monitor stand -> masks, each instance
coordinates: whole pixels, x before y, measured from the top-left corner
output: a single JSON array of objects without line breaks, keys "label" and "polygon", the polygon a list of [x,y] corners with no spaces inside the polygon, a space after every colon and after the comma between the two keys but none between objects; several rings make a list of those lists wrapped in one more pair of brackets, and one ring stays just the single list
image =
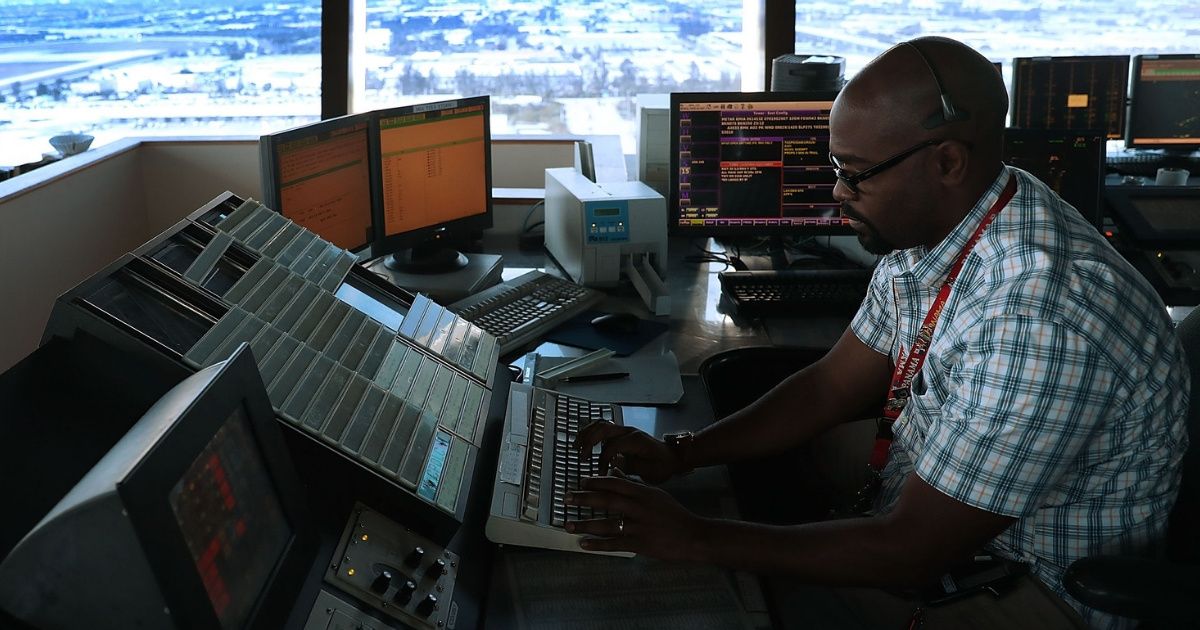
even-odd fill
[{"label": "monitor stand", "polygon": [[384,257],[384,263],[388,269],[409,274],[442,274],[456,271],[467,267],[469,263],[467,256],[452,247],[446,246],[438,242],[434,242],[407,249],[400,250]]},{"label": "monitor stand", "polygon": [[441,272],[411,272],[406,269],[395,269],[388,263],[392,256],[383,256],[367,263],[365,268],[383,278],[394,285],[415,293],[424,293],[439,304],[446,305],[478,292],[500,282],[504,266],[502,256],[494,254],[472,253],[468,256],[454,252],[463,258],[464,266],[451,268]]}]

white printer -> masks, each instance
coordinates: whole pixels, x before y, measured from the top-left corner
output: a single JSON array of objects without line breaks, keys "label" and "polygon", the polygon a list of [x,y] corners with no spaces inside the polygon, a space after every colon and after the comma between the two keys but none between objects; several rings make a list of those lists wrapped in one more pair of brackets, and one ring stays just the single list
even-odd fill
[{"label": "white printer", "polygon": [[665,281],[667,246],[666,208],[663,196],[640,181],[594,183],[574,168],[553,168],[545,170],[545,244],[549,251],[574,281],[587,286],[602,287],[616,286],[623,275],[628,277],[650,310],[657,316],[670,313],[669,293]]}]

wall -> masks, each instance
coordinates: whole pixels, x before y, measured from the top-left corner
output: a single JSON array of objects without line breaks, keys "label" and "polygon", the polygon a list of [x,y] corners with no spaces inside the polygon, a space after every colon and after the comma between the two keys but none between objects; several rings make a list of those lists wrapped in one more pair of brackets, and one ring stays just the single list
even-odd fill
[{"label": "wall", "polygon": [[0,290],[5,305],[0,309],[0,372],[7,369],[37,347],[55,298],[150,237],[136,142],[122,142],[63,160],[0,184]]},{"label": "wall", "polygon": [[262,198],[257,139],[243,139],[239,140],[190,140],[144,141],[139,148],[143,197],[147,213],[148,226],[152,234],[159,233],[227,190],[240,197]]}]

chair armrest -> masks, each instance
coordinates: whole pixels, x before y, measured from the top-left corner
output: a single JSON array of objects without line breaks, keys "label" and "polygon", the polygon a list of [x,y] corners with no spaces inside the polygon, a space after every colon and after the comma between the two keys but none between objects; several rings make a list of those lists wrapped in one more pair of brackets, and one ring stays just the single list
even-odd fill
[{"label": "chair armrest", "polygon": [[1071,564],[1064,574],[1063,583],[1069,593],[1087,606],[1116,615],[1137,619],[1168,620],[1194,623],[1196,614],[1196,599],[1200,591],[1200,567],[1141,557],[1113,555],[1082,558]]}]

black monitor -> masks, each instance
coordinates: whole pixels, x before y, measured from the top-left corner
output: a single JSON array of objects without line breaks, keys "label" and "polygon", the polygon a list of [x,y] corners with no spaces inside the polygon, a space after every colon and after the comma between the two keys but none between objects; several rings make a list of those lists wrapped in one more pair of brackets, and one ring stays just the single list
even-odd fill
[{"label": "black monitor", "polygon": [[390,254],[384,263],[391,269],[412,273],[434,273],[451,271],[467,266],[467,257],[455,249],[456,239],[492,227],[490,124],[490,100],[488,95],[392,108],[375,112],[372,119],[372,151],[380,163],[373,186],[380,235],[373,250],[376,255]]},{"label": "black monitor", "polygon": [[13,549],[0,565],[0,608],[36,627],[74,627],[96,615],[103,615],[106,627],[282,628],[315,557],[315,537],[310,526],[297,477],[249,347],[243,343],[231,359],[195,373],[162,397]]},{"label": "black monitor", "polygon": [[260,165],[265,205],[338,246],[353,251],[361,250],[374,240],[370,147],[369,143],[370,115],[352,115],[323,121],[260,137]]},{"label": "black monitor", "polygon": [[1018,57],[1013,60],[1013,87],[1011,95],[1011,125],[1019,128],[1084,130],[1103,129],[1109,139],[1121,139],[1124,133],[1129,66],[1129,56]]},{"label": "black monitor", "polygon": [[829,117],[836,91],[815,92],[709,93],[672,93],[670,103],[670,174],[669,225],[675,234],[698,236],[762,236],[853,235],[848,222],[840,216],[840,205],[831,194],[837,181],[829,157]]},{"label": "black monitor", "polygon": [[1126,146],[1133,148],[1149,148],[1188,151],[1200,149],[1200,54],[1175,54],[1171,55],[1138,55],[1133,58],[1130,112],[1126,136]]},{"label": "black monitor", "polygon": [[1047,129],[1022,129],[1010,128],[1005,130],[1003,157],[1004,162],[1033,174],[1049,186],[1083,215],[1085,219],[1099,230],[1103,228],[1103,194],[1105,170],[1104,165],[1106,142],[1106,134],[1103,130],[1078,131]]}]

